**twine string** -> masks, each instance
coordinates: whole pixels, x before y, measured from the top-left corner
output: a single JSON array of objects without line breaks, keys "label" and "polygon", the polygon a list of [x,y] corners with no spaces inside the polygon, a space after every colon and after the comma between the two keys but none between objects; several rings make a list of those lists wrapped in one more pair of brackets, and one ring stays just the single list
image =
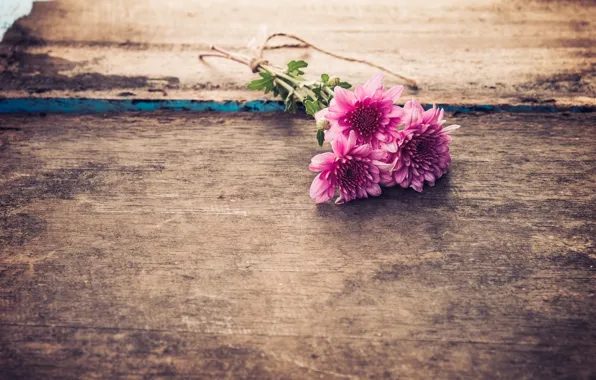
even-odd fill
[{"label": "twine string", "polygon": [[309,47],[322,53],[338,59],[350,62],[354,62],[364,64],[378,69],[405,81],[408,85],[414,88],[417,88],[417,84],[415,80],[393,71],[383,66],[371,62],[367,60],[344,56],[319,47],[295,35],[287,33],[273,33],[267,37],[258,52],[258,56],[262,58],[263,52],[262,51],[272,49],[266,45],[271,40],[277,37],[286,37],[297,41],[301,44],[288,44],[274,47],[277,49],[280,48],[307,48]]},{"label": "twine string", "polygon": [[[378,69],[394,76],[402,80],[413,89],[419,89],[415,80],[393,71],[385,67],[366,60],[341,55],[319,47],[295,35],[287,33],[273,33],[268,36],[258,50],[257,55],[252,58],[245,57],[238,54],[232,54],[212,44],[210,49],[218,53],[207,52],[199,54],[200,61],[205,57],[217,57],[232,60],[247,65],[253,73],[258,72],[259,68],[269,64],[267,60],[263,58],[264,51],[267,50],[287,48],[311,48],[319,52],[335,58],[349,62],[360,63]],[[292,44],[286,44],[274,46],[266,46],[271,40],[277,37],[285,37],[299,42]]]},{"label": "twine string", "polygon": [[260,67],[264,66],[269,64],[269,63],[266,59],[258,57],[254,57],[249,63],[249,66],[254,74],[258,72]]}]

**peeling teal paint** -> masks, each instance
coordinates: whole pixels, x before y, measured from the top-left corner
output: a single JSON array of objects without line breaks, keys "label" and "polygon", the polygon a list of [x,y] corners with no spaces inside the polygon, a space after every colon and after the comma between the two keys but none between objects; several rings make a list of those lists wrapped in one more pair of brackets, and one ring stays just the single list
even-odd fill
[{"label": "peeling teal paint", "polygon": [[0,113],[75,113],[80,114],[122,112],[146,112],[163,110],[205,112],[209,111],[218,112],[266,112],[283,111],[283,104],[275,101],[252,101],[241,103],[233,101],[216,102],[212,101],[182,100],[121,99],[112,100],[108,99],[48,98],[10,98],[8,99],[0,99]]},{"label": "peeling teal paint", "polygon": [[[0,100],[0,113],[67,113],[82,114],[128,112],[148,112],[162,110],[204,112],[279,112],[284,110],[283,102],[263,100],[258,100],[246,102],[226,101],[221,102],[193,100],[164,100],[142,99],[92,99],[70,98],[6,98]],[[453,113],[488,112],[574,112],[583,113],[596,111],[596,107],[579,106],[571,107],[558,107],[554,105],[440,105],[445,111]],[[425,109],[431,106],[426,104]]]}]

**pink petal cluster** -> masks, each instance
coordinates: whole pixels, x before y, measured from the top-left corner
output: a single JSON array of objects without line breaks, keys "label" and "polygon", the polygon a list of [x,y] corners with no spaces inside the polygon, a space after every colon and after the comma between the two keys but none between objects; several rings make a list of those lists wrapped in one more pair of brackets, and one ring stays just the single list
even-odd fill
[{"label": "pink petal cluster", "polygon": [[347,136],[351,131],[355,132],[358,144],[370,144],[374,150],[380,148],[394,152],[397,148],[396,142],[397,134],[397,126],[401,119],[403,110],[399,107],[393,106],[403,91],[403,86],[397,86],[387,90],[382,86],[382,75],[378,74],[361,86],[357,86],[353,92],[337,86],[334,90],[334,96],[324,117],[330,122],[330,127],[324,136],[327,143],[340,135]]},{"label": "pink petal cluster", "polygon": [[[394,104],[402,93],[404,87],[400,86],[386,90],[382,85],[382,76],[379,74],[352,92],[339,87],[334,90],[335,96],[329,107],[316,114],[316,121],[327,120],[330,124],[325,133],[325,140],[331,143],[332,151],[314,156],[309,167],[313,172],[320,172],[315,178],[311,186],[310,195],[318,203],[325,202],[333,197],[337,189],[340,193],[336,203],[344,203],[354,199],[381,195],[381,189],[379,185],[390,186],[412,187],[415,191],[422,191],[425,182],[433,186],[436,180],[446,173],[451,160],[449,152],[450,137],[448,133],[460,127],[455,125],[443,129],[443,110],[434,107],[426,112],[416,100],[408,101],[403,108]],[[403,124],[403,130],[397,129]]]},{"label": "pink petal cluster", "polygon": [[312,159],[309,168],[315,172],[320,172],[315,178],[310,189],[310,196],[318,203],[324,202],[333,197],[337,188],[340,194],[335,203],[340,204],[358,198],[366,198],[370,195],[377,196],[381,194],[379,169],[375,161],[385,155],[382,151],[373,150],[370,144],[357,144],[357,135],[352,130],[347,138],[339,134],[331,143],[333,151],[316,155]]},{"label": "pink petal cluster", "polygon": [[419,192],[423,190],[424,181],[433,187],[436,180],[446,173],[451,161],[449,146],[451,139],[448,133],[460,127],[455,124],[443,129],[444,119],[443,121],[444,111],[435,107],[426,111],[422,107],[417,101],[413,100],[407,102],[404,107],[405,115],[405,128],[398,132],[397,144],[398,148],[396,152],[388,154],[387,165],[382,165],[382,184],[386,186],[399,185],[404,188],[410,187]]}]

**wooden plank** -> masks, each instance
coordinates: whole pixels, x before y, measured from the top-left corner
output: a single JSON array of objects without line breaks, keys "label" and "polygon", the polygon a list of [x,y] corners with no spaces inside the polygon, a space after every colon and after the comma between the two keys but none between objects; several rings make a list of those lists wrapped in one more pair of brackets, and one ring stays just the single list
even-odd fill
[{"label": "wooden plank", "polygon": [[[197,53],[214,44],[251,55],[248,44],[265,25],[269,31],[294,33],[324,48],[343,54],[371,60],[418,79],[420,91],[406,90],[406,97],[415,96],[428,103],[461,104],[528,104],[595,105],[596,38],[592,24],[596,16],[596,8],[591,1],[518,1],[484,0],[384,1],[371,4],[361,1],[331,0],[323,4],[314,0],[296,2],[262,1],[219,1],[188,0],[161,2],[145,0],[108,0],[97,2],[65,1],[36,3],[31,15],[23,19],[6,35],[5,42],[13,45],[19,53],[12,57],[10,69],[0,77],[1,96],[11,97],[28,95],[61,97],[152,98],[224,100],[251,100],[263,95],[246,91],[246,85],[253,76],[247,68],[232,62],[210,60],[208,66],[197,61]],[[267,53],[272,62],[282,64],[296,57],[310,61],[309,74],[317,76],[324,72],[336,74],[353,83],[361,83],[376,73],[376,69],[341,61],[315,53],[289,49]],[[398,80],[388,77],[387,84],[399,84]]]},{"label": "wooden plank", "polygon": [[449,175],[422,193],[391,188],[381,197],[342,206],[313,204],[306,193],[313,176],[306,168],[311,156],[322,150],[315,146],[313,122],[304,116],[279,114],[186,114],[161,113],[82,116],[0,116],[0,376],[6,378],[216,377],[221,378],[588,378],[595,376],[596,288],[594,241],[596,133],[593,114],[485,114],[449,115],[449,119],[463,126],[452,143],[453,165]]}]

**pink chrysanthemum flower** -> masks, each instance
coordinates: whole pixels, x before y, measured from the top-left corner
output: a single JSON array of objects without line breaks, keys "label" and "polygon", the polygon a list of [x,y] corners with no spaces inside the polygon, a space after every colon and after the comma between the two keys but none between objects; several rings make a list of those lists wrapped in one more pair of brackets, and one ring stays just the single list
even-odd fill
[{"label": "pink chrysanthemum flower", "polygon": [[399,132],[397,140],[398,148],[396,152],[389,155],[389,164],[380,165],[382,178],[381,183],[387,186],[399,185],[404,188],[411,187],[418,192],[422,191],[424,182],[427,182],[430,186],[434,185],[436,180],[446,173],[451,161],[449,146],[451,138],[447,133],[459,128],[458,124],[443,128],[444,120],[443,121],[444,111],[435,107],[426,111],[422,107],[417,101],[413,100],[407,102],[404,107],[404,113],[405,128]]},{"label": "pink chrysanthemum flower", "polygon": [[312,158],[309,169],[315,172],[320,172],[314,179],[310,188],[310,196],[318,203],[325,202],[334,196],[336,187],[339,191],[339,196],[335,203],[340,204],[358,198],[366,198],[370,195],[377,196],[381,194],[379,169],[377,165],[379,159],[383,156],[384,152],[377,150],[373,150],[370,144],[358,145],[356,132],[350,131],[348,139],[340,133],[331,143],[333,152],[318,154]]},{"label": "pink chrysanthemum flower", "polygon": [[351,130],[355,132],[358,144],[370,144],[373,149],[384,149],[394,153],[397,149],[396,139],[397,135],[397,128],[404,110],[394,104],[403,91],[403,86],[397,86],[387,90],[382,86],[382,75],[378,74],[361,86],[357,86],[353,92],[349,91],[338,86],[334,90],[334,97],[325,116],[330,122],[330,128],[325,134],[325,141],[331,141],[340,135],[348,136]]}]

